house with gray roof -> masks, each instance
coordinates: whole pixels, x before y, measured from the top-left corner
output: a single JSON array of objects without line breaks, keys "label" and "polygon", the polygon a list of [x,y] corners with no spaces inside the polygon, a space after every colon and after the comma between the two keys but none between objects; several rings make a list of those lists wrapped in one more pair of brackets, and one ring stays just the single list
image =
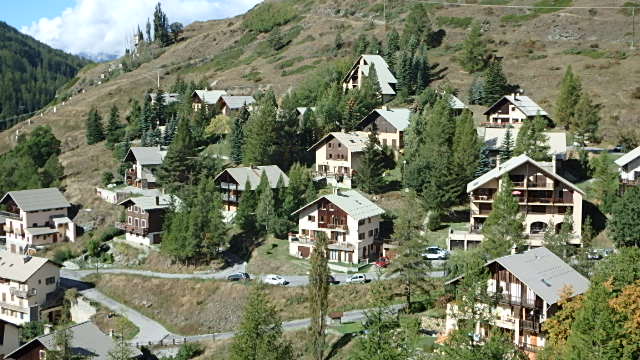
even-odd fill
[{"label": "house with gray roof", "polygon": [[11,352],[16,349],[20,346],[20,327],[16,325],[6,321],[0,319],[0,358],[4,359],[5,355]]},{"label": "house with gray roof", "polygon": [[331,185],[347,188],[351,188],[352,178],[356,174],[360,167],[362,156],[368,140],[369,133],[362,131],[356,131],[352,132],[332,132],[326,135],[306,151],[315,152],[315,169],[314,174],[317,179],[326,179],[327,183]]},{"label": "house with gray roof", "polygon": [[4,205],[7,211],[2,213],[7,249],[12,252],[21,254],[26,252],[35,251],[35,247],[48,245],[54,243],[66,241],[74,242],[76,238],[76,230],[75,225],[69,217],[69,212],[71,205],[57,188],[43,188],[8,192],[0,200],[0,204]]},{"label": "house with gray roof", "polygon": [[510,95],[504,96],[485,111],[486,121],[482,124],[487,127],[492,127],[521,126],[525,121],[534,119],[539,116],[551,123],[551,119],[549,115],[545,110],[529,97],[518,93],[515,93]]},{"label": "house with gray roof", "polygon": [[397,80],[390,69],[388,65],[382,56],[378,55],[365,54],[360,56],[353,65],[343,80],[343,89],[348,90],[362,87],[361,86],[364,78],[369,76],[369,71],[373,64],[376,73],[381,92],[382,98],[385,103],[391,100],[396,94]]},{"label": "house with gray roof", "polygon": [[218,101],[218,105],[220,109],[222,114],[226,116],[231,116],[242,108],[246,106],[249,111],[251,111],[256,100],[251,96],[240,96],[222,95]]},{"label": "house with gray roof", "polygon": [[255,191],[264,175],[269,185],[273,190],[279,187],[288,187],[289,183],[289,179],[285,172],[280,169],[277,165],[268,165],[266,166],[253,166],[228,168],[224,170],[215,177],[214,181],[220,189],[223,201],[224,211],[230,213],[235,213],[238,207],[242,194],[246,191]]},{"label": "house with gray roof", "polygon": [[637,186],[640,182],[640,147],[636,147],[636,148],[626,153],[614,161],[619,168],[620,181],[623,186],[623,189],[629,186]]},{"label": "house with gray roof", "polygon": [[[528,353],[535,353],[546,345],[545,333],[541,329],[542,324],[553,316],[559,310],[562,297],[569,298],[583,294],[588,290],[591,282],[547,248],[542,247],[519,253],[515,253],[489,261],[484,266],[489,274],[487,289],[489,296],[495,300],[490,304],[478,304],[478,309],[482,309],[492,321],[476,325],[477,336],[484,337],[494,328],[499,328],[511,336],[515,345]],[[467,318],[466,314],[460,310],[455,301],[447,305],[446,333],[449,333],[457,328],[458,321]],[[464,277],[463,275],[446,282],[448,286],[456,287]]]},{"label": "house with gray roof", "polygon": [[134,196],[122,201],[118,204],[125,209],[125,217],[124,221],[116,222],[115,227],[125,231],[125,240],[136,244],[149,246],[160,243],[163,230],[164,220],[166,213],[173,207],[178,208],[182,202],[176,196],[170,195],[158,195],[152,196]]},{"label": "house with gray roof", "polygon": [[385,106],[380,109],[375,109],[365,117],[355,126],[356,130],[363,131],[369,133],[375,128],[382,146],[388,146],[393,150],[397,157],[404,151],[405,135],[406,130],[409,126],[410,118],[412,114],[411,110],[406,108],[390,108]]},{"label": "house with gray roof", "polygon": [[[109,353],[115,350],[117,346],[115,339],[108,335],[103,333],[96,325],[89,321],[67,327],[70,334],[71,342],[70,347],[73,354],[79,358],[98,360],[110,360]],[[17,349],[6,355],[6,359],[20,360],[27,359],[39,359],[44,360],[47,351],[57,350],[57,346],[55,340],[55,332],[50,332],[46,328],[47,333],[33,339]],[[143,355],[139,349],[131,346],[131,359],[140,359]]]},{"label": "house with gray roof", "polygon": [[[178,93],[163,93],[162,96],[163,104],[167,105],[171,105],[172,104],[180,101],[180,94]],[[149,93],[149,96],[151,100],[152,105],[156,103],[157,99],[157,94],[155,93]]]},{"label": "house with gray roof", "polygon": [[289,254],[301,258],[308,258],[312,252],[318,237],[323,233],[329,241],[329,261],[355,264],[376,260],[382,255],[382,240],[380,236],[380,224],[385,211],[357,190],[341,190],[336,188],[332,194],[322,196],[291,214],[298,216],[298,234],[289,234]]},{"label": "house with gray roof", "polygon": [[157,170],[162,164],[168,152],[158,145],[153,147],[131,147],[125,156],[122,162],[127,162],[133,165],[125,171],[124,177],[126,185],[146,189],[153,189],[158,187],[158,181],[156,175]]},{"label": "house with gray roof", "polygon": [[[487,148],[492,166],[496,166],[498,162],[498,158],[501,147],[502,149],[507,132],[510,131],[512,139],[515,142],[521,127],[513,127],[509,128],[505,127],[478,127],[477,130],[478,136],[483,139],[484,143]],[[543,133],[547,140],[545,144],[549,146],[548,156],[552,161],[563,160],[567,159],[567,134],[563,131],[547,131]]]},{"label": "house with gray roof", "polygon": [[194,111],[198,111],[204,106],[209,109],[217,104],[221,96],[228,94],[225,90],[196,90],[191,94],[192,107]]}]

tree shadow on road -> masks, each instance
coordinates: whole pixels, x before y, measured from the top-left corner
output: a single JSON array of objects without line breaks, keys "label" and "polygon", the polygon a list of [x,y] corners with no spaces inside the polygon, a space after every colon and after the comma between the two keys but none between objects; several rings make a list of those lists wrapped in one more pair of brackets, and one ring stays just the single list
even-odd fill
[{"label": "tree shadow on road", "polygon": [[344,335],[334,342],[331,346],[331,348],[328,354],[326,355],[325,360],[327,360],[331,359],[335,356],[336,356],[339,350],[343,348],[348,344],[350,343],[353,337],[352,334],[344,334]]}]

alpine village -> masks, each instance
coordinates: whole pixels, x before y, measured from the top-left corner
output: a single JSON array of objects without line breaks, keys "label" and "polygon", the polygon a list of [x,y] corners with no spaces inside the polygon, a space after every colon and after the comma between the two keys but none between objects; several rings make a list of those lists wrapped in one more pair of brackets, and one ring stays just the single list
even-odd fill
[{"label": "alpine village", "polygon": [[169,21],[173,14],[157,3],[146,24],[135,24],[124,55],[109,61],[96,62],[52,48],[0,21],[0,358],[16,360],[128,360],[135,359],[330,360],[603,360],[640,358],[640,140],[640,94],[636,23],[638,1],[568,0],[264,0],[240,16],[187,24]]}]

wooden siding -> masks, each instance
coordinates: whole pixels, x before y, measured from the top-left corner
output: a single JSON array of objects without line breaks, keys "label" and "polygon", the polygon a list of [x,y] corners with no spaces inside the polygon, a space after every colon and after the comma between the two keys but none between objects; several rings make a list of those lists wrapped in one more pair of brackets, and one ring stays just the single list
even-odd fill
[{"label": "wooden siding", "polygon": [[326,160],[349,161],[349,151],[347,147],[335,138],[333,138],[326,143]]}]

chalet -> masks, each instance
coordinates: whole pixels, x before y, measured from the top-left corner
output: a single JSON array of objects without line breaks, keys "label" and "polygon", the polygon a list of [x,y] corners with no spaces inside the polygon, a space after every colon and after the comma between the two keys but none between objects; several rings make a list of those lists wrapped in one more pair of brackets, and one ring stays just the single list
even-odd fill
[{"label": "chalet", "polygon": [[0,251],[0,320],[20,326],[27,322],[42,320],[46,322],[54,323],[60,318],[64,291],[60,287],[60,265],[45,258],[14,254],[6,251]]},{"label": "chalet", "polygon": [[131,147],[122,162],[128,162],[133,164],[131,168],[127,169],[124,176],[125,184],[131,186],[146,189],[152,189],[157,187],[156,171],[162,164],[167,152],[160,147]]},{"label": "chalet", "polygon": [[[93,360],[107,360],[111,359],[110,353],[115,351],[117,345],[112,337],[105,334],[95,325],[91,321],[81,323],[67,327],[71,337],[70,345],[71,351],[75,358],[89,358]],[[55,332],[50,332],[50,328],[46,328],[44,335],[35,338],[8,354],[4,359],[21,360],[45,360],[47,351],[57,350],[55,336]],[[143,355],[138,348],[132,347],[130,349],[131,359],[141,359]]]},{"label": "chalet", "polygon": [[[281,178],[282,180],[282,186],[287,187],[289,183],[289,177],[276,165],[269,165],[265,166],[258,166],[227,168],[216,176],[214,180],[221,190],[223,201],[224,211],[230,213],[235,213],[238,207],[242,193],[248,190],[254,191],[260,183],[263,174],[265,175],[272,189],[276,189]],[[245,188],[248,181],[250,189]]]},{"label": "chalet", "polygon": [[365,132],[332,132],[325,136],[306,151],[314,151],[316,155],[315,168],[315,176],[321,178],[325,178],[330,185],[345,187],[350,188],[352,184],[352,178],[359,168],[362,155],[368,140],[368,134]]},{"label": "chalet", "polygon": [[549,114],[529,97],[524,95],[514,93],[514,94],[505,96],[499,100],[485,111],[486,121],[483,126],[490,127],[521,126],[525,120],[531,120],[537,116],[541,116],[551,122]]},{"label": "chalet", "polygon": [[[505,136],[508,130],[510,130],[514,145],[516,144],[516,140],[521,127],[503,128],[481,127],[476,130],[478,130],[478,134],[483,140],[488,151],[492,166],[497,166],[499,152],[504,143]],[[567,158],[567,147],[566,132],[549,131],[544,133],[547,138],[547,144],[549,147],[549,156],[552,161],[564,160]]]},{"label": "chalet", "polygon": [[380,234],[381,215],[386,212],[356,190],[349,190],[343,191],[336,189],[333,194],[323,196],[292,213],[298,216],[298,234],[289,234],[289,251],[290,255],[303,258],[308,258],[313,250],[315,242],[321,233],[326,235],[329,243],[329,261],[333,262],[358,263],[377,259],[382,252]]},{"label": "chalet", "polygon": [[0,359],[4,359],[5,355],[11,352],[16,349],[20,346],[20,328],[14,324],[0,319]]},{"label": "chalet", "polygon": [[552,164],[534,161],[525,155],[521,155],[507,161],[474,180],[467,185],[467,192],[470,197],[470,226],[468,231],[451,231],[448,238],[449,249],[467,248],[479,245],[483,239],[482,230],[483,225],[492,210],[492,205],[503,182],[502,177],[507,175],[513,184],[513,196],[518,198],[521,213],[524,219],[525,236],[530,247],[542,246],[544,234],[548,226],[555,226],[557,232],[561,227],[566,213],[571,211],[573,223],[573,236],[568,243],[577,246],[581,246],[582,204],[584,192],[570,182],[555,173]]},{"label": "chalet", "polygon": [[615,160],[615,164],[619,167],[619,171],[620,181],[623,186],[637,186],[640,182],[640,147],[638,147],[625,154],[619,158]]},{"label": "chalet", "polygon": [[66,241],[74,242],[76,238],[76,230],[75,225],[68,216],[71,205],[57,188],[44,188],[9,192],[0,200],[0,204],[4,205],[7,211],[2,214],[5,219],[4,230],[6,234],[6,246],[11,252],[20,254],[24,253],[30,248]]},{"label": "chalet", "polygon": [[448,94],[450,106],[452,110],[454,115],[457,116],[462,114],[462,112],[469,109],[467,105],[462,102],[459,98],[452,94]]},{"label": "chalet", "polygon": [[[499,328],[510,335],[514,344],[533,357],[535,353],[545,346],[545,335],[540,326],[552,317],[558,311],[561,294],[570,292],[572,297],[585,293],[591,284],[588,280],[548,249],[541,247],[518,254],[504,256],[488,262],[484,266],[491,277],[487,281],[487,291],[497,300],[491,304],[478,304],[477,309],[484,309],[488,318],[493,318],[492,322],[475,323],[475,335],[482,339],[493,328]],[[460,311],[455,301],[447,304],[445,332],[449,333],[458,327],[458,322],[467,320],[465,314]],[[464,275],[447,282],[447,284],[456,287]]]},{"label": "chalet", "polygon": [[217,104],[221,96],[228,94],[225,90],[195,90],[192,94],[191,98],[193,111],[197,111],[202,108],[203,104],[208,110],[212,106]]},{"label": "chalet", "polygon": [[117,222],[116,227],[125,231],[125,240],[134,243],[148,246],[160,243],[164,220],[165,213],[173,206],[179,206],[179,201],[176,197],[168,195],[160,195],[156,196],[144,196],[132,197],[123,201],[118,204],[126,209],[125,218],[123,222]]},{"label": "chalet", "polygon": [[296,110],[298,116],[302,118],[306,112],[310,110],[312,112],[316,111],[316,107],[297,107]]},{"label": "chalet", "polygon": [[362,87],[363,78],[369,76],[369,70],[372,64],[375,69],[381,91],[383,102],[389,102],[396,94],[396,90],[397,80],[389,68],[389,67],[385,60],[379,55],[361,55],[354,64],[343,80],[343,89],[346,90]]},{"label": "chalet", "polygon": [[375,125],[380,143],[384,146],[388,146],[399,156],[402,152],[404,148],[404,134],[409,125],[409,121],[411,114],[411,110],[404,108],[392,108],[384,107],[381,109],[375,109],[356,125],[356,129],[362,131],[370,133]]},{"label": "chalet", "polygon": [[[180,94],[178,93],[163,93],[162,95],[163,103],[166,105],[170,105],[172,104],[180,101]],[[150,98],[151,100],[151,104],[155,104],[157,95],[155,94],[157,93],[149,93]]]},{"label": "chalet", "polygon": [[250,111],[252,107],[256,100],[251,96],[236,96],[222,95],[218,101],[218,105],[220,109],[222,114],[226,116],[230,116],[234,113],[240,110],[242,107],[247,106]]}]

